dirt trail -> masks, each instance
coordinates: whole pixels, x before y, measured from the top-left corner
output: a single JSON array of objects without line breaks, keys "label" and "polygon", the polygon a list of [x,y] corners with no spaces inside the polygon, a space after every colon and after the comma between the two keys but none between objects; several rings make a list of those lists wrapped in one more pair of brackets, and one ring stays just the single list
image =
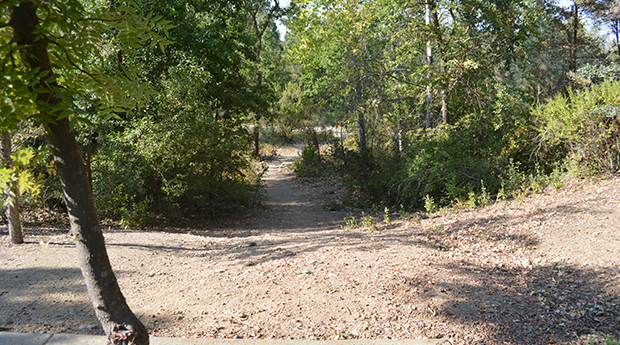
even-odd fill
[{"label": "dirt trail", "polygon": [[324,230],[338,228],[343,219],[341,213],[328,212],[323,209],[325,197],[315,190],[306,185],[301,184],[294,179],[295,175],[291,168],[291,164],[299,158],[300,146],[295,146],[281,149],[273,161],[269,162],[269,167],[263,179],[266,186],[266,209],[253,223],[253,227],[261,233],[273,231],[282,232],[304,232]]},{"label": "dirt trail", "polygon": [[[315,180],[300,184],[287,167],[297,157],[298,147],[282,150],[265,175],[267,206],[253,218],[239,220],[240,226],[228,229],[174,229],[167,231],[107,230],[105,234],[109,255],[122,289],[132,309],[156,336],[238,338],[308,339],[376,338],[411,339],[429,337],[449,339],[453,344],[586,344],[591,337],[603,334],[615,335],[620,329],[620,178],[581,184],[516,200],[503,201],[477,210],[457,210],[422,220],[414,216],[384,223],[381,215],[371,227],[344,227],[345,212],[327,212],[321,207],[332,198],[334,186]],[[65,230],[26,228],[26,245],[9,246],[5,227],[1,229],[0,253],[0,328],[21,332],[88,333],[101,334],[78,269],[74,245]]]}]

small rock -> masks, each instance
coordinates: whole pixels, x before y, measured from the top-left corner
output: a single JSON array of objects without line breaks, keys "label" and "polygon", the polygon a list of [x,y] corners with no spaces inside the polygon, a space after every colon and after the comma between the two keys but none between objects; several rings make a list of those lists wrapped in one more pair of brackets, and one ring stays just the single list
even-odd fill
[{"label": "small rock", "polygon": [[178,315],[176,318],[177,321],[179,321],[183,319],[185,317],[181,315]]},{"label": "small rock", "polygon": [[100,326],[96,325],[83,325],[78,327],[80,328],[78,329],[83,330],[94,330],[98,328]]}]

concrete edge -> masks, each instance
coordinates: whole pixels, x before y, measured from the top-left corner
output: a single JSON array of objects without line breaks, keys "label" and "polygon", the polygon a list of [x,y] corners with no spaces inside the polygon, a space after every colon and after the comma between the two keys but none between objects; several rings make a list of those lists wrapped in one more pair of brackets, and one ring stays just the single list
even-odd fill
[{"label": "concrete edge", "polygon": [[[150,337],[150,344],[154,345],[260,345],[266,344],[267,345],[452,345],[449,341],[441,339],[416,339],[400,340],[366,339],[344,340],[329,340],[325,341],[315,340],[284,340],[262,339],[216,339],[194,338],[178,338]],[[106,345],[106,336],[88,335],[66,334],[36,334],[9,332],[0,332],[0,345]]]}]

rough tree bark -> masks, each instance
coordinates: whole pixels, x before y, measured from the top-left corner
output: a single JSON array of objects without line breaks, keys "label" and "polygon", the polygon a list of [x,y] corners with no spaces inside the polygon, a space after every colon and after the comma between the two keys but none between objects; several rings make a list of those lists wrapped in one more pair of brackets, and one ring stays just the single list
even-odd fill
[{"label": "rough tree bark", "polygon": [[[122,344],[149,345],[149,338],[146,328],[128,307],[111,267],[95,208],[93,195],[75,136],[70,127],[68,118],[59,119],[56,113],[47,113],[49,120],[45,122],[47,131],[46,135],[54,157],[54,164],[60,178],[69,217],[72,234],[75,236],[80,265],[95,312],[111,344]],[[37,39],[35,33],[40,23],[37,13],[37,6],[32,2],[23,2],[12,11],[10,25],[14,31],[14,40],[17,44],[26,46],[21,51],[24,62],[33,69],[38,68],[41,72],[46,71],[53,75],[47,47],[49,43],[44,39]],[[37,102],[51,105],[50,109],[62,100],[53,96],[58,86],[55,82],[41,82],[31,87],[38,90],[46,90],[37,94]]]},{"label": "rough tree bark", "polygon": [[[19,201],[17,197],[18,193],[15,184],[11,183],[9,187],[4,192],[7,202],[6,214],[9,236],[12,244],[23,244],[23,235],[20,218]],[[10,169],[12,167],[11,150],[12,152],[10,135],[5,131],[3,131],[1,144],[2,158],[6,168]]]}]

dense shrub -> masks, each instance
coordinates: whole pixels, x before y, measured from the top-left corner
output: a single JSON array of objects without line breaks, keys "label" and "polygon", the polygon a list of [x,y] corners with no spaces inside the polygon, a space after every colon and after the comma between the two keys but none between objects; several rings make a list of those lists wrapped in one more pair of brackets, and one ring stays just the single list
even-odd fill
[{"label": "dense shrub", "polygon": [[121,133],[110,133],[104,140],[93,162],[93,185],[98,208],[104,216],[124,219],[131,223],[142,224],[151,222],[160,217],[169,219],[192,214],[206,215],[248,207],[254,200],[254,185],[259,177],[248,156],[249,148],[249,135],[242,126],[228,127],[226,123],[207,116],[173,117],[156,123],[146,118],[136,122]]},{"label": "dense shrub", "polygon": [[458,126],[442,126],[433,129],[412,131],[405,139],[408,144],[405,152],[401,155],[388,152],[376,152],[364,158],[358,152],[337,146],[334,152],[342,178],[353,193],[353,197],[362,204],[386,207],[401,207],[407,209],[421,209],[428,205],[443,206],[456,202],[475,205],[488,203],[498,196],[505,196],[521,190],[536,177],[536,165],[514,162],[515,158],[527,156],[524,152],[531,150],[531,133],[523,126],[507,126],[496,129],[491,121],[464,121]]},{"label": "dense shrub", "polygon": [[609,81],[582,91],[574,91],[569,89],[566,95],[558,95],[543,106],[537,108],[534,113],[539,122],[541,151],[554,160],[565,158],[572,160],[596,171],[614,173],[620,169],[620,81]]}]

